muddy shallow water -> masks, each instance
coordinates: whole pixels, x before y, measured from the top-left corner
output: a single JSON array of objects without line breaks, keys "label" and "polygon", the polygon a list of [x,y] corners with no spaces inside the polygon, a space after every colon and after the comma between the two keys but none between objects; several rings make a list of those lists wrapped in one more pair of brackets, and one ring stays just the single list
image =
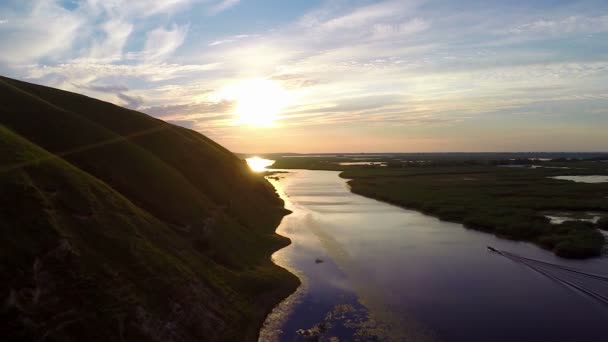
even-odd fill
[{"label": "muddy shallow water", "polygon": [[[589,294],[608,295],[608,279],[590,277],[584,274],[608,274],[608,258],[579,261],[562,259],[529,243],[502,240],[492,235],[465,229],[459,224],[440,221],[432,217],[353,194],[349,190],[345,180],[338,177],[338,172],[326,171],[292,170],[277,180],[271,180],[293,214],[286,216],[277,231],[292,239],[292,245],[273,254],[273,261],[298,275],[304,283],[296,293],[279,305],[268,318],[260,336],[260,341],[305,341],[309,340],[370,341],[430,340],[457,341],[528,341],[549,340],[558,341],[595,340],[606,337],[606,323],[608,319],[608,303]],[[513,254],[500,255],[486,250],[488,245]],[[573,273],[571,267],[584,273]]]}]

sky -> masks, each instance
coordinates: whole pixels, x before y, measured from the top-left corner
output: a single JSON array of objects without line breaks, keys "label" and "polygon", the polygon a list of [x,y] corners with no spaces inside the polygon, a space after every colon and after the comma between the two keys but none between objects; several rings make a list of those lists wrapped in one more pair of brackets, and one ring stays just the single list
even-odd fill
[{"label": "sky", "polygon": [[433,152],[460,151],[608,151],[608,1],[383,0],[286,0],[0,0],[0,75],[77,92],[140,111],[201,132],[235,152],[250,153],[277,152]]}]

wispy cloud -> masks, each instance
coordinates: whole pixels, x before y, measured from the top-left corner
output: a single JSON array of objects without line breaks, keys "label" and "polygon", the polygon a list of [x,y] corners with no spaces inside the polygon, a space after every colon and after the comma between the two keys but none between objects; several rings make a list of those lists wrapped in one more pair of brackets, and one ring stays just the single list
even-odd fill
[{"label": "wispy cloud", "polygon": [[202,64],[198,65],[176,64],[158,63],[129,65],[127,64],[112,64],[84,63],[78,62],[76,63],[68,63],[51,66],[47,65],[29,65],[24,69],[29,72],[25,75],[29,78],[42,78],[49,75],[59,75],[64,76],[66,80],[73,78],[77,79],[89,75],[98,78],[105,78],[114,76],[133,77],[137,77],[146,80],[153,81],[170,80],[184,75],[209,71],[217,69],[220,64]]},{"label": "wispy cloud", "polygon": [[0,61],[12,63],[21,63],[31,61],[47,56],[58,57],[63,53],[69,52],[71,45],[76,39],[79,33],[78,29],[83,25],[84,19],[77,14],[66,9],[51,1],[41,1],[33,3],[25,3],[26,11],[22,13],[11,10],[4,14],[19,20],[6,20],[0,27],[0,48],[3,52],[0,56]]},{"label": "wispy cloud", "polygon": [[209,8],[208,13],[211,15],[216,15],[233,7],[239,4],[240,0],[221,0],[216,4]]},{"label": "wispy cloud", "polygon": [[111,93],[115,93],[128,91],[130,89],[126,86],[124,85],[114,85],[96,84],[82,85],[74,84],[75,87],[82,88],[86,88],[86,89],[98,92]]},{"label": "wispy cloud", "polygon": [[319,11],[314,11],[309,14],[304,16],[300,21],[300,25],[304,27],[328,30],[347,29],[366,27],[370,24],[373,24],[385,19],[403,17],[407,12],[421,3],[421,1],[384,1],[370,5],[347,9],[343,9],[339,7],[329,8],[325,8]]},{"label": "wispy cloud", "polygon": [[137,109],[143,105],[144,101],[143,97],[139,96],[133,96],[122,93],[117,93],[117,97],[123,101],[122,105],[125,107],[133,109]]},{"label": "wispy cloud", "polygon": [[216,46],[224,44],[232,43],[237,42],[243,39],[257,37],[260,35],[254,34],[244,34],[242,35],[237,35],[231,36],[227,38],[213,41],[208,44],[210,46]]},{"label": "wispy cloud", "polygon": [[372,29],[373,30],[374,38],[381,39],[385,39],[399,37],[413,34],[421,32],[429,28],[430,24],[426,21],[420,18],[416,18],[407,22],[395,24],[375,24]]},{"label": "wispy cloud", "polygon": [[160,27],[147,33],[146,41],[143,53],[145,60],[152,61],[162,60],[171,55],[178,47],[182,45],[187,34],[188,28],[187,26],[182,26],[174,25],[169,29]]},{"label": "wispy cloud", "polygon": [[157,0],[153,1],[145,0],[114,0],[110,1],[102,0],[82,0],[78,1],[79,9],[84,10],[93,15],[98,15],[101,13],[109,13],[120,14],[129,17],[147,17],[164,14],[164,15],[176,13],[189,7],[200,0]]},{"label": "wispy cloud", "polygon": [[107,21],[101,25],[103,32],[103,37],[94,42],[90,49],[89,56],[90,58],[102,61],[109,62],[123,59],[123,51],[128,38],[132,32],[133,28],[133,24],[129,23],[117,18],[114,18]]},{"label": "wispy cloud", "polygon": [[549,34],[553,35],[579,33],[589,33],[608,32],[608,15],[604,15],[602,16],[571,16],[563,18],[551,19],[541,19],[509,29],[508,32],[518,34],[527,34],[531,33],[536,34]]},{"label": "wispy cloud", "polygon": [[226,119],[230,117],[228,113],[233,109],[234,103],[230,101],[222,101],[218,102],[207,102],[191,103],[175,105],[167,105],[148,107],[142,108],[148,113],[159,117],[166,120],[175,121],[196,121],[200,120],[205,121],[212,121],[220,119]]}]

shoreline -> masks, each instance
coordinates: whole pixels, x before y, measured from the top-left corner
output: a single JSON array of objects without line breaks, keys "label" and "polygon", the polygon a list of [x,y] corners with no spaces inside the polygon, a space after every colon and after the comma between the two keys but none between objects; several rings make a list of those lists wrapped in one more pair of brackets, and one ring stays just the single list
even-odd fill
[{"label": "shoreline", "polygon": [[[503,261],[502,259],[498,260],[492,257],[484,258],[479,258],[479,256],[486,256],[486,251],[485,246],[489,245],[498,247],[506,251],[510,251],[516,253],[541,260],[545,260],[549,262],[555,262],[561,265],[561,261],[552,261],[551,254],[542,249],[537,248],[535,244],[523,243],[515,243],[517,248],[509,248],[514,246],[514,242],[509,242],[513,240],[501,239],[499,240],[496,234],[482,234],[482,231],[472,229],[466,229],[461,225],[441,223],[437,220],[435,215],[427,215],[419,210],[412,210],[412,213],[402,213],[403,206],[385,201],[379,200],[369,196],[360,194],[346,186],[342,184],[348,184],[348,180],[343,177],[339,177],[340,172],[332,172],[331,175],[316,174],[312,178],[311,189],[318,189],[319,185],[327,186],[327,179],[342,178],[341,182],[342,186],[333,186],[332,182],[332,189],[346,196],[362,197],[356,201],[359,201],[370,204],[370,208],[374,208],[374,211],[359,210],[353,211],[352,209],[360,208],[355,206],[351,207],[345,207],[348,213],[358,213],[352,215],[366,215],[365,212],[375,213],[384,211],[375,206],[382,206],[386,205],[394,208],[392,209],[386,208],[388,212],[394,212],[401,217],[409,217],[404,222],[410,222],[417,223],[416,218],[420,216],[423,221],[429,224],[430,228],[445,229],[448,237],[460,238],[467,238],[459,240],[462,244],[459,246],[457,242],[451,250],[455,255],[470,258],[473,263],[470,265],[486,265],[501,266],[493,269],[489,276],[484,272],[480,272],[474,276],[478,279],[493,279],[501,269],[511,270],[511,268],[515,268],[515,275],[524,275],[529,278],[530,284],[536,284],[545,280],[538,280],[538,276],[529,274],[530,270],[526,269],[519,269],[518,266],[513,266],[512,263]],[[317,312],[311,313],[304,309],[314,304],[317,297],[315,291],[311,296],[305,297],[299,302],[294,302],[293,295],[288,299],[283,301],[275,308],[279,313],[274,316],[269,316],[260,333],[260,341],[278,341],[277,336],[286,340],[291,340],[295,330],[298,328],[309,328],[311,324],[301,324],[302,319],[307,320],[310,314],[314,318]],[[291,248],[281,253],[277,254],[273,260],[283,267],[288,267],[290,270],[294,266],[301,270],[313,271],[313,273],[305,273],[306,275],[313,274],[317,276],[312,278],[316,280],[320,273],[316,273],[315,266],[310,266],[310,264],[317,253],[296,253],[296,258],[292,260]],[[392,221],[389,219],[381,226],[376,228],[380,228],[377,233],[370,229],[369,222],[362,219],[362,224],[358,227],[356,223],[353,227],[347,227],[355,229],[353,232],[357,232],[356,228],[360,231],[365,231],[371,234],[384,234],[385,238],[392,239],[391,236],[402,227],[402,223],[401,219]],[[285,183],[271,183],[277,187],[279,194],[282,188],[288,190],[292,188],[301,190],[310,188],[303,188],[303,186],[308,180],[308,176],[304,176],[295,181],[281,180]],[[434,244],[441,243],[445,237],[440,237],[436,234],[433,234],[434,238],[430,241],[425,240],[429,236],[423,231],[424,225],[420,225],[418,229],[411,230],[411,235],[414,239],[409,242],[418,241],[415,239],[423,239],[416,244],[426,241]],[[297,223],[301,215],[300,211],[294,209],[294,216],[284,222],[285,224],[277,232],[282,233],[286,232],[284,228],[295,232],[294,227],[305,227],[310,222],[306,220],[300,225]],[[425,255],[423,250],[422,254],[414,249],[401,249],[401,244],[397,243],[391,247],[400,247],[394,251],[406,254],[398,254],[401,255]],[[362,259],[357,259],[357,263],[362,262],[368,266],[371,266],[374,270],[374,265],[378,265],[377,260],[368,258],[366,253],[357,254]],[[306,196],[301,194],[290,193],[290,201],[285,203],[287,208],[293,209],[290,203],[298,203],[297,209],[302,205],[300,202],[303,198],[297,196]],[[426,271],[421,271],[417,268],[415,258],[408,258],[406,263],[411,262],[414,267],[409,269],[415,278],[416,275],[424,275]],[[301,242],[299,236],[309,237],[311,231],[304,235],[295,235],[285,234],[292,238],[292,242],[299,246]],[[331,197],[330,203],[342,205],[342,196],[338,199]],[[446,266],[450,265],[450,261],[440,261],[441,257],[432,256],[436,258],[440,265]],[[489,289],[483,290],[487,293],[495,293],[501,289],[499,284],[493,290]],[[463,249],[461,246],[468,246],[472,243],[477,244],[480,248],[471,249],[467,247]],[[388,279],[399,280],[399,276],[391,276],[389,271],[385,275]],[[360,283],[365,282],[364,278],[354,280],[353,287]],[[329,223],[327,222],[333,222],[330,215],[325,221],[319,219],[314,221]],[[371,255],[382,255],[382,245],[379,250],[376,245],[376,251],[381,253],[371,253]],[[509,293],[514,299],[518,295],[517,290],[514,290]],[[305,212],[309,210],[316,210],[304,205],[301,209]],[[360,235],[357,241],[366,241],[365,235]],[[450,308],[449,300],[441,305]],[[467,265],[458,265],[458,269],[466,269]],[[344,266],[350,263],[342,261],[337,264]],[[343,233],[345,232],[337,228],[332,232]],[[407,246],[408,240],[406,235],[402,239]],[[356,273],[351,267],[350,272],[345,272],[351,275]],[[556,292],[562,291],[561,288],[550,288]],[[459,284],[458,276],[455,276],[455,284]],[[330,302],[334,299],[333,298],[325,298],[325,300]],[[422,283],[429,278],[421,277]],[[428,323],[417,315],[414,315],[422,321]],[[568,260],[564,259],[565,265],[569,265]],[[324,193],[317,196],[331,196]],[[298,260],[305,260],[305,263],[298,263]],[[333,256],[323,259],[328,260],[333,259]],[[437,279],[443,277],[443,275],[436,275]],[[331,281],[331,284],[325,284],[322,286],[333,286]],[[321,309],[320,318],[325,311]],[[306,286],[306,279],[304,279],[303,285]],[[592,273],[593,266],[588,269]],[[541,289],[540,284],[539,287],[532,287],[536,289]],[[384,260],[392,260],[392,257],[390,257]],[[296,290],[296,294],[303,290]],[[405,298],[403,303],[408,303]],[[334,213],[341,213],[341,211],[333,212]],[[511,274],[503,272],[500,274]],[[294,170],[294,174],[299,171]],[[324,170],[321,172],[326,172],[329,170]],[[353,222],[347,220],[343,222]],[[376,293],[382,293],[382,289],[380,291]],[[305,247],[304,252],[308,251]],[[602,265],[604,262],[599,260]],[[299,266],[305,266],[301,269]],[[358,277],[350,278],[352,280]],[[394,266],[399,267],[396,263]],[[352,195],[347,195],[348,192]],[[426,218],[421,217],[426,215]],[[443,294],[447,293],[449,295],[449,291]],[[279,309],[284,308],[284,310]]]},{"label": "shoreline", "polygon": [[[273,184],[269,182],[273,187],[277,195],[283,202],[282,210],[283,214],[274,229],[273,235],[286,242],[272,251],[268,257],[269,267],[272,271],[278,273],[279,282],[278,286],[273,286],[272,290],[255,299],[255,307],[259,309],[254,312],[252,322],[247,326],[247,330],[244,335],[245,340],[250,341],[259,341],[261,332],[267,319],[275,308],[297,291],[302,284],[301,279],[294,273],[276,263],[272,260],[272,256],[277,252],[293,244],[293,241],[289,238],[278,233],[277,231],[284,219],[293,212],[286,208],[284,200],[277,191]],[[264,178],[270,175],[265,173]]]},{"label": "shoreline", "polygon": [[[294,274],[285,268],[278,265],[273,262],[273,268],[280,268],[285,277],[282,281],[282,285],[279,287],[275,287],[274,290],[260,297],[256,298],[256,303],[260,308],[253,322],[247,330],[245,334],[245,340],[250,341],[259,341],[260,333],[263,328],[267,318],[277,306],[296,292],[301,285],[301,280]],[[278,251],[288,246],[284,246],[276,251]]]},{"label": "shoreline", "polygon": [[[512,241],[520,241],[530,243],[540,248],[551,252],[557,256],[566,259],[572,259],[577,260],[586,259],[601,258],[604,254],[594,255],[561,255],[552,248],[532,239],[528,239],[514,238],[468,223],[453,217],[447,218],[440,215],[432,210],[426,210],[420,206],[412,205],[407,205],[396,199],[392,199],[375,192],[373,194],[357,189],[353,186],[356,181],[356,178],[345,177],[344,175],[346,171],[339,171],[339,177],[345,179],[350,191],[355,194],[379,201],[405,209],[413,210],[438,219],[442,221],[460,224],[465,228],[493,235],[501,239]],[[608,239],[605,240],[604,248],[608,247]]]}]

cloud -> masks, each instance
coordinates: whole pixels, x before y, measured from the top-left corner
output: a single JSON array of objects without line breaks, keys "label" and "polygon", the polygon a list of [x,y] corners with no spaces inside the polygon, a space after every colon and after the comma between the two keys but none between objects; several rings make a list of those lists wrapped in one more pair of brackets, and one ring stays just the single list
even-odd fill
[{"label": "cloud", "polygon": [[[3,14],[15,20],[0,19],[0,48],[3,52],[0,56],[0,60],[9,63],[27,63],[41,59],[58,60],[67,58],[98,59],[102,62],[120,61],[128,39],[135,29],[135,23],[160,15],[168,16],[201,0],[160,0],[156,1],[138,0],[84,0],[76,2],[74,8],[66,8],[60,0],[25,1],[21,6],[0,5]],[[164,31],[160,28],[151,32],[151,38],[162,38],[159,55],[166,55],[177,47],[168,43],[167,39],[175,39],[175,45],[180,45],[187,32],[187,25],[180,25]],[[151,43],[150,48],[158,47]]]},{"label": "cloud", "polygon": [[211,15],[216,15],[233,7],[240,3],[240,0],[221,0],[220,2],[209,8],[208,13]]},{"label": "cloud", "polygon": [[[375,128],[379,131],[394,131],[394,138],[430,127],[458,125],[472,129],[480,118],[504,118],[524,112],[529,119],[535,115],[570,116],[571,122],[606,103],[605,83],[608,78],[608,60],[602,55],[604,32],[608,32],[607,6],[586,4],[518,6],[499,1],[487,6],[475,6],[468,2],[456,3],[419,0],[357,1],[329,0],[294,19],[264,17],[265,13],[238,13],[242,20],[231,22],[229,29],[212,18],[189,21],[198,16],[216,15],[237,5],[236,0],[82,0],[65,9],[59,0],[39,0],[12,8],[0,3],[0,67],[21,78],[94,96],[200,130],[234,146],[253,141],[271,141],[279,136],[299,136],[310,141],[309,128],[327,135],[338,124],[344,132]],[[279,121],[276,134],[268,132],[258,134],[233,126],[233,103],[219,101],[214,95],[226,86],[252,78],[265,78],[280,83],[292,100]],[[566,43],[556,45],[556,37]]]},{"label": "cloud", "polygon": [[125,107],[132,109],[137,109],[142,106],[145,102],[143,96],[133,95],[126,94],[129,90],[128,86],[120,85],[89,84],[73,84],[75,88],[79,89],[80,92],[87,91],[95,92],[96,93],[109,94],[114,95],[106,98],[106,99],[116,103],[115,99],[119,100],[118,104]]},{"label": "cloud", "polygon": [[171,14],[184,9],[190,6],[200,0],[156,0],[152,1],[148,0],[85,0],[80,2],[80,6],[88,12],[97,16],[103,13],[119,14],[126,17],[148,17],[158,15],[164,15]]},{"label": "cloud", "polygon": [[407,2],[401,1],[386,1],[366,6],[357,7],[342,14],[336,14],[336,11],[327,9],[321,12],[314,12],[302,18],[299,24],[305,27],[332,31],[340,29],[350,29],[364,26],[389,18],[395,18],[404,15],[404,11],[411,8],[416,5],[417,1],[411,1]]},{"label": "cloud", "polygon": [[[344,132],[355,134],[377,127],[382,131],[398,127],[402,135],[411,134],[412,130],[438,130],[443,127],[462,126],[470,130],[484,117],[508,117],[542,104],[551,108],[561,108],[564,101],[574,101],[580,104],[605,100],[601,92],[590,90],[596,79],[601,90],[601,80],[607,78],[603,62],[592,62],[572,56],[555,60],[560,51],[504,47],[496,49],[488,44],[497,38],[489,27],[498,27],[484,21],[483,29],[461,29],[461,18],[438,19],[419,13],[396,13],[392,16],[378,17],[360,26],[346,26],[330,31],[318,28],[322,23],[347,14],[327,11],[316,26],[297,25],[266,33],[254,40],[217,45],[218,55],[224,57],[222,69],[232,74],[225,82],[245,77],[253,70],[281,82],[285,88],[297,94],[298,100],[280,116],[280,131],[290,136],[299,131],[303,137],[299,143],[308,147],[312,131],[333,135],[337,126]],[[261,141],[252,133],[242,132],[230,125],[230,121],[212,120],[209,124],[201,118],[201,124],[192,126],[212,135],[232,148],[244,149],[242,141]],[[586,89],[581,95],[571,96],[577,88]],[[447,144],[453,139],[447,134],[444,138]],[[527,91],[517,91],[515,87],[527,87]],[[265,132],[270,142],[273,133]]]},{"label": "cloud", "polygon": [[79,34],[79,30],[84,23],[83,19],[75,13],[68,10],[49,0],[45,0],[31,3],[26,1],[24,12],[18,12],[10,9],[6,15],[19,20],[4,21],[0,28],[0,61],[12,63],[26,63],[41,58],[47,57],[56,59],[64,53],[68,52]]},{"label": "cloud", "polygon": [[95,63],[78,62],[74,63],[66,63],[52,66],[35,64],[26,67],[26,77],[30,79],[37,79],[46,77],[50,75],[55,75],[66,81],[71,80],[86,80],[87,83],[98,79],[120,77],[134,77],[148,81],[166,81],[188,75],[193,75],[216,69],[220,65],[215,63],[198,65],[192,64],[145,63],[133,65],[123,64],[105,64]]},{"label": "cloud", "polygon": [[224,101],[213,102],[191,103],[171,105],[165,105],[142,108],[146,113],[167,119],[168,120],[188,120],[197,119],[203,116],[210,116],[207,114],[222,115],[234,109],[234,102],[232,101],[222,100]]},{"label": "cloud", "polygon": [[281,81],[283,87],[287,89],[296,89],[309,87],[317,85],[321,83],[321,81],[317,79],[310,79],[305,75],[291,74],[281,74],[270,77],[273,80]]},{"label": "cloud", "polygon": [[88,89],[94,91],[110,93],[124,92],[129,90],[129,88],[125,86],[121,85],[98,85],[92,84],[94,85],[88,85],[82,86],[76,85],[76,86]]},{"label": "cloud", "polygon": [[150,61],[156,61],[163,60],[170,56],[175,50],[181,46],[185,39],[188,31],[188,27],[184,25],[180,26],[175,24],[169,29],[165,29],[164,27],[160,27],[147,33],[146,41],[143,53],[144,59]]},{"label": "cloud", "polygon": [[420,18],[416,18],[412,20],[407,22],[396,24],[378,24],[374,25],[372,29],[374,38],[378,39],[382,39],[393,38],[401,37],[421,32],[428,29],[431,25],[426,21]]},{"label": "cloud", "polygon": [[134,25],[126,22],[120,19],[111,19],[103,23],[101,27],[105,37],[97,42],[96,40],[90,49],[89,58],[97,59],[103,62],[108,62],[120,60],[123,58],[122,54],[127,40],[133,30]]},{"label": "cloud", "polygon": [[591,33],[608,32],[608,15],[604,15],[602,16],[571,16],[559,19],[541,19],[512,28],[507,32],[515,34],[548,34],[553,35],[579,33]]},{"label": "cloud", "polygon": [[237,35],[224,39],[212,41],[212,42],[207,45],[211,46],[216,46],[229,43],[233,43],[247,38],[257,37],[260,35],[252,34],[248,34],[244,35]]},{"label": "cloud", "polygon": [[234,42],[234,40],[232,39],[226,39],[222,40],[217,40],[210,43],[209,42],[209,46],[215,46],[224,44]]},{"label": "cloud", "polygon": [[334,30],[346,28],[354,28],[369,24],[369,22],[380,19],[394,16],[395,12],[392,8],[392,6],[387,6],[383,5],[376,5],[370,6],[356,10],[346,15],[330,19],[320,24],[319,27],[328,30]]},{"label": "cloud", "polygon": [[122,106],[132,109],[137,109],[143,105],[144,101],[142,97],[140,96],[133,96],[122,93],[117,93],[117,97],[123,101]]},{"label": "cloud", "polygon": [[215,102],[203,102],[189,103],[174,105],[166,105],[147,107],[140,107],[139,110],[153,116],[158,117],[166,121],[175,122],[188,122],[192,128],[203,128],[207,133],[211,130],[217,133],[221,130],[234,126],[235,120],[233,113],[235,102],[224,100]]}]

